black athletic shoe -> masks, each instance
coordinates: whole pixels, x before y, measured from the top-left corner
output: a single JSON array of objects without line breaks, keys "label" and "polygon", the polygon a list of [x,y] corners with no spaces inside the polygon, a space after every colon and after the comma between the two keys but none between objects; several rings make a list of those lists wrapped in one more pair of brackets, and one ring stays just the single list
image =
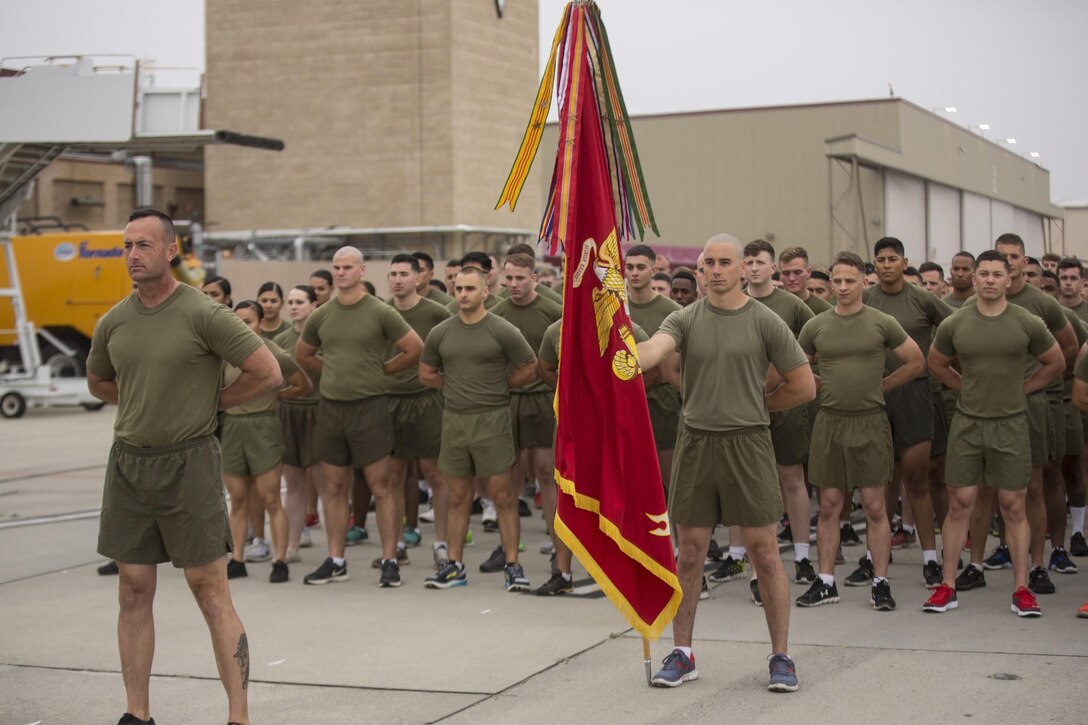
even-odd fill
[{"label": "black athletic shoe", "polygon": [[470,515],[479,515],[483,513],[483,505],[481,499],[475,498],[472,503],[470,513]]},{"label": "black athletic shoe", "polygon": [[923,567],[923,577],[925,585],[927,589],[935,589],[943,582],[943,567],[935,561],[929,561]]},{"label": "black athletic shoe", "polygon": [[724,559],[726,552],[722,550],[720,546],[716,540],[711,539],[706,557],[707,562],[720,561]]},{"label": "black athletic shoe", "polygon": [[283,583],[288,581],[289,577],[289,569],[287,565],[284,561],[278,560],[273,562],[269,578],[270,583]]},{"label": "black athletic shoe", "polygon": [[816,573],[809,559],[805,558],[795,562],[795,575],[794,582],[798,584],[811,584],[817,577]]},{"label": "black athletic shoe", "polygon": [[848,522],[843,522],[840,533],[840,541],[842,546],[856,546],[861,545],[861,540],[851,524]]},{"label": "black athletic shoe", "polygon": [[399,570],[399,566],[395,560],[382,561],[380,580],[379,578],[379,586],[383,588],[400,587],[402,582]]},{"label": "black athletic shoe", "polygon": [[757,579],[753,578],[750,582],[750,592],[753,603],[757,606],[763,607],[763,605]]},{"label": "black athletic shoe", "polygon": [[711,582],[719,583],[744,578],[748,576],[747,567],[747,563],[742,559],[738,561],[727,555],[721,566],[708,576]]},{"label": "black athletic shoe", "polygon": [[494,533],[499,531],[499,526],[497,520],[487,519],[482,522],[483,530],[487,533]]},{"label": "black athletic shoe", "polygon": [[849,575],[844,579],[844,584],[848,586],[864,586],[870,584],[875,575],[873,564],[866,556],[862,556],[859,560],[859,566]]},{"label": "black athletic shoe", "polygon": [[896,607],[896,602],[892,596],[890,586],[887,579],[876,584],[871,587],[871,597],[870,602],[873,608],[878,611],[893,611]]},{"label": "black athletic shoe", "polygon": [[839,602],[840,598],[835,583],[828,585],[824,583],[822,579],[817,578],[808,591],[796,599],[796,605],[800,607],[814,607],[826,604]]},{"label": "black athletic shoe", "polygon": [[787,525],[777,534],[777,540],[781,543],[793,543],[792,529]]},{"label": "black athletic shoe", "polygon": [[244,562],[240,562],[230,559],[227,565],[227,579],[233,579],[247,577],[248,573]]},{"label": "black athletic shoe", "polygon": [[573,584],[571,580],[566,578],[560,573],[556,572],[551,577],[545,584],[532,591],[533,594],[539,596],[553,596],[571,593],[573,590]]},{"label": "black athletic shoe", "polygon": [[1077,571],[1077,567],[1073,562],[1064,548],[1056,545],[1052,550],[1049,561],[1048,569],[1064,574],[1075,574]]},{"label": "black athletic shoe", "polygon": [[982,588],[986,586],[986,581],[983,569],[973,564],[966,566],[963,572],[958,575],[955,580],[955,586],[957,591],[965,591],[978,588]]},{"label": "black athletic shoe", "polygon": [[521,564],[516,562],[504,566],[504,583],[506,591],[511,592],[527,592],[531,589],[529,580],[525,575]]},{"label": "black athletic shoe", "polygon": [[1029,575],[1029,587],[1032,592],[1036,594],[1052,594],[1056,592],[1056,587],[1051,581],[1047,572],[1043,567],[1039,566],[1032,569]]},{"label": "black athletic shoe", "polygon": [[116,561],[111,560],[106,564],[102,565],[97,568],[97,574],[101,576],[110,576],[119,574],[119,569]]},{"label": "black athletic shoe", "polygon": [[341,566],[337,566],[331,557],[327,557],[324,561],[317,569],[304,577],[303,583],[307,585],[322,585],[331,582],[338,582],[347,581],[348,577],[348,573],[346,567],[346,562]]},{"label": "black athletic shoe", "polygon": [[1011,554],[1007,546],[1003,545],[999,545],[991,555],[991,556],[984,560],[983,565],[984,569],[991,570],[1008,569],[1012,569]]},{"label": "black athletic shoe", "polygon": [[147,720],[143,720],[136,717],[130,713],[125,712],[119,721],[117,725],[155,725],[155,721],[152,717]]},{"label": "black athletic shoe", "polygon": [[1070,541],[1069,553],[1073,556],[1078,557],[1084,557],[1088,556],[1088,541],[1086,541],[1084,534],[1080,532],[1077,532],[1072,534]]},{"label": "black athletic shoe", "polygon": [[532,514],[530,507],[528,503],[525,499],[519,498],[518,503],[519,517],[526,518],[530,518]]},{"label": "black athletic shoe", "polygon": [[816,532],[818,527],[818,523],[819,515],[815,513],[810,519],[810,532]]},{"label": "black athletic shoe", "polygon": [[504,548],[500,544],[479,567],[480,572],[491,573],[502,571],[506,564]]}]

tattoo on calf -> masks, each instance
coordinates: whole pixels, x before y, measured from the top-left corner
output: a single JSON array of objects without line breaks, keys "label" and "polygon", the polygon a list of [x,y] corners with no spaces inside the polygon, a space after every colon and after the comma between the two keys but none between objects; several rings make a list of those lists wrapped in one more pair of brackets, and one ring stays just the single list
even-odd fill
[{"label": "tattoo on calf", "polygon": [[233,656],[238,662],[241,672],[242,685],[243,689],[248,689],[249,676],[250,670],[250,661],[247,635],[243,632],[239,639],[236,651]]}]

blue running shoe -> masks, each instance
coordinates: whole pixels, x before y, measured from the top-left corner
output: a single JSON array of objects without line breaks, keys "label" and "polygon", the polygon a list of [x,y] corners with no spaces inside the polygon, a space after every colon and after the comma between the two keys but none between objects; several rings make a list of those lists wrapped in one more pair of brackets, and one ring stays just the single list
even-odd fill
[{"label": "blue running shoe", "polygon": [[792,692],[798,690],[798,682],[795,664],[789,656],[784,654],[772,654],[769,658],[769,679],[768,690],[775,692]]},{"label": "blue running shoe", "polygon": [[425,579],[424,584],[425,588],[436,589],[445,589],[467,585],[467,577],[464,566],[452,561],[448,561],[435,574]]},{"label": "blue running shoe", "polygon": [[687,681],[692,681],[698,679],[698,673],[695,668],[694,657],[688,657],[678,650],[674,650],[663,659],[663,667],[651,678],[651,685],[658,687],[677,687]]},{"label": "blue running shoe", "polygon": [[1007,546],[1003,545],[999,545],[991,555],[990,557],[984,560],[983,565],[984,569],[989,570],[1012,569],[1011,555]]}]

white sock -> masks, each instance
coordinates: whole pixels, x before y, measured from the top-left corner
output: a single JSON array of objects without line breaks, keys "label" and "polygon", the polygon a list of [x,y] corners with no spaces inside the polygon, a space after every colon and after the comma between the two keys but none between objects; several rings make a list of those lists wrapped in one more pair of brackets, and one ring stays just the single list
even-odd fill
[{"label": "white sock", "polygon": [[395,548],[399,550],[406,550],[406,545],[404,541],[398,541],[396,544]]},{"label": "white sock", "polygon": [[443,540],[444,541],[435,541],[433,545],[433,549],[438,549],[436,548],[444,547],[448,548],[447,543],[447,542]]},{"label": "white sock", "polygon": [[794,544],[795,561],[799,561],[803,559],[807,559],[809,556],[810,548],[810,544]]},{"label": "white sock", "polygon": [[871,551],[867,550],[866,553],[866,558],[871,564],[872,562],[872,556]]},{"label": "white sock", "polygon": [[886,581],[886,577],[874,576],[872,580],[872,585],[875,586],[882,582]]},{"label": "white sock", "polygon": [[345,559],[341,557],[331,557],[335,565],[338,567],[344,566],[345,562]]},{"label": "white sock", "polygon": [[902,524],[901,527],[904,531],[911,534],[915,534],[915,526],[912,525]]},{"label": "white sock", "polygon": [[737,547],[733,546],[729,546],[728,555],[736,561],[743,559],[746,554],[746,548],[742,546]]},{"label": "white sock", "polygon": [[1086,507],[1070,507],[1072,528],[1072,533],[1083,533]]},{"label": "white sock", "polygon": [[937,562],[937,554],[936,550],[923,550],[923,565],[927,564],[932,561],[933,562]]},{"label": "white sock", "polygon": [[683,653],[687,658],[692,658],[692,649],[689,647],[674,646],[674,650]]},{"label": "white sock", "polygon": [[572,574],[569,572],[563,573],[565,572],[560,572],[561,576],[565,579],[564,580],[568,582],[572,581]]},{"label": "white sock", "polygon": [[979,571],[984,571],[983,567],[979,564],[977,564],[974,562],[970,562],[967,567],[972,567],[978,570]]},{"label": "white sock", "polygon": [[820,573],[818,576],[823,582],[825,584],[830,587],[835,584],[835,578],[833,574],[824,574]]}]

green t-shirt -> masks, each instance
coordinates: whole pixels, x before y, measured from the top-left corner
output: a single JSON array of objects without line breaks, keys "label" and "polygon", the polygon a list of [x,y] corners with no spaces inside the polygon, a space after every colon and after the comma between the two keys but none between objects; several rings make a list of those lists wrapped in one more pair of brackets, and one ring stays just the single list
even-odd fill
[{"label": "green t-shirt", "polygon": [[941,299],[942,301],[950,307],[954,309],[958,309],[962,308],[966,301],[966,299],[962,300],[959,300],[954,297],[952,293],[950,293]]},{"label": "green t-shirt", "polygon": [[366,294],[359,301],[346,306],[337,298],[331,299],[312,313],[307,320],[301,336],[302,341],[321,350],[323,363],[320,392],[321,397],[332,400],[344,401],[357,400],[385,394],[388,383],[383,367],[386,357],[387,344],[401,340],[412,329],[395,310],[372,295]]},{"label": "green t-shirt", "polygon": [[[528,305],[518,305],[508,298],[492,309],[491,313],[508,321],[520,331],[533,350],[538,350],[549,326],[560,319],[562,315],[562,309],[560,305],[542,295],[538,295]],[[523,393],[546,392],[549,388],[543,381],[537,380],[528,385],[518,388],[512,392]]]},{"label": "green t-shirt", "polygon": [[813,313],[808,306],[795,295],[774,287],[771,294],[761,298],[752,297],[769,308],[785,322],[795,337],[799,335],[801,330],[807,321],[813,318]]},{"label": "green t-shirt", "polygon": [[[538,357],[540,361],[554,367],[559,367],[559,349],[562,320],[557,320],[547,328],[539,348]],[[634,336],[636,343],[648,341],[649,337],[642,327],[632,322]]]},{"label": "green t-shirt", "polygon": [[428,285],[429,289],[424,297],[428,300],[440,305],[441,306],[445,306],[454,301],[453,297],[432,285]]},{"label": "green t-shirt", "polygon": [[[278,390],[273,389],[240,405],[225,410],[225,414],[242,415],[257,413],[272,412],[276,410],[278,401]],[[299,371],[299,367],[294,360],[284,349],[274,342],[266,339],[264,343],[272,353],[278,364],[284,381]],[[224,365],[223,380],[223,388],[233,384],[241,374],[241,369],[229,364]]]},{"label": "green t-shirt", "polygon": [[862,306],[861,310],[851,315],[841,315],[833,310],[814,318],[803,327],[798,343],[807,355],[814,356],[819,364],[821,383],[820,406],[832,412],[852,414],[878,410],[884,406],[882,382],[887,354],[907,341],[907,334],[895,318],[871,307]]},{"label": "green t-shirt", "polygon": [[997,317],[987,317],[981,314],[975,304],[964,307],[939,326],[934,342],[937,351],[944,355],[958,358],[961,372],[961,388],[956,409],[968,415],[983,418],[1007,417],[1025,411],[1026,401],[1023,389],[1025,362],[1028,358],[1034,359],[1051,348],[1056,342],[1039,318],[1019,306],[1011,304]]},{"label": "green t-shirt", "polygon": [[680,305],[664,295],[658,294],[649,303],[641,304],[628,300],[629,311],[632,321],[642,327],[646,333],[652,337],[659,329],[664,320],[672,313],[681,309]]},{"label": "green t-shirt", "polygon": [[680,353],[683,400],[682,416],[685,424],[693,428],[708,431],[725,431],[769,426],[769,419],[764,390],[769,364],[784,374],[808,362],[790,330],[772,310],[751,300],[738,310],[719,309],[710,305],[707,297],[668,315],[657,334],[666,334],[673,338]]},{"label": "green t-shirt", "polygon": [[518,329],[504,319],[488,313],[479,321],[470,325],[456,315],[434,327],[427,336],[420,362],[442,371],[444,379],[445,407],[455,412],[470,413],[508,405],[510,394],[506,380],[512,371],[536,360],[533,350]]},{"label": "green t-shirt", "polygon": [[[408,310],[397,309],[391,300],[389,304],[395,309],[413,330],[419,335],[421,340],[425,340],[434,327],[451,316],[445,307],[428,299],[421,299],[416,305]],[[388,395],[412,395],[430,390],[419,381],[418,364],[387,378]],[[390,344],[386,351],[386,358],[390,359],[398,353],[394,345]]]},{"label": "green t-shirt", "polygon": [[119,302],[99,320],[94,330],[87,365],[89,371],[100,378],[116,381],[119,393],[118,413],[115,422],[115,436],[130,445],[157,448],[213,434],[217,426],[217,416],[223,360],[237,367],[259,348],[262,341],[227,307],[211,300],[193,287],[181,283],[168,298],[154,308],[144,308],[135,291]]},{"label": "green t-shirt", "polygon": [[[863,303],[894,317],[908,334],[918,345],[924,358],[928,353],[933,334],[942,321],[953,314],[954,310],[942,301],[927,291],[912,284],[905,283],[901,291],[893,294],[885,292],[878,284],[863,290]],[[889,351],[886,357],[886,371],[891,372],[899,368],[901,364],[896,356]],[[917,379],[927,377],[924,371]]]},{"label": "green t-shirt", "polygon": [[[295,360],[297,343],[302,334],[296,330],[292,324],[288,329],[278,335],[273,341]],[[312,383],[313,391],[308,395],[285,402],[292,404],[310,404],[318,402],[320,398],[320,382],[321,376],[306,369],[305,373]]]},{"label": "green t-shirt", "polygon": [[[548,286],[538,282],[535,289],[538,294],[562,306],[562,293],[554,290]],[[498,297],[504,300],[509,298],[509,290],[504,287],[497,293]]]},{"label": "green t-shirt", "polygon": [[[1063,310],[1074,331],[1076,338],[1078,351],[1088,340],[1088,326],[1078,316],[1073,308],[1067,308],[1063,306]],[[1063,375],[1063,400],[1067,401],[1071,400],[1072,386],[1072,379],[1064,379]]]},{"label": "green t-shirt", "polygon": [[1081,302],[1074,306],[1066,309],[1072,310],[1081,321],[1088,324],[1088,301],[1082,299]]},{"label": "green t-shirt", "polygon": [[269,331],[259,328],[258,334],[266,340],[273,340],[292,327],[290,323],[281,319],[280,323],[275,330]]},{"label": "green t-shirt", "polygon": [[1074,371],[1074,377],[1088,383],[1088,355],[1085,355],[1076,365]]},{"label": "green t-shirt", "polygon": [[807,305],[814,315],[818,315],[833,308],[832,304],[814,294],[810,293],[807,299],[802,301]]}]

